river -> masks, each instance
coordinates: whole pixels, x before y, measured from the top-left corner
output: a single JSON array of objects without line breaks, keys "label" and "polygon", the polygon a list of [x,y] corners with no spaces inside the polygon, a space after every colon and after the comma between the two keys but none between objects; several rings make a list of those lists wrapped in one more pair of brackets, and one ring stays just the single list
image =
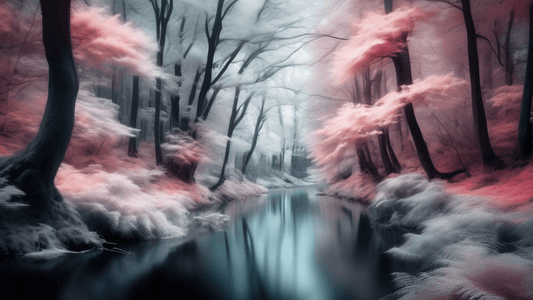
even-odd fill
[{"label": "river", "polygon": [[47,260],[20,257],[0,258],[0,299],[16,298],[73,299],[159,299],[164,298],[225,299],[378,299],[394,291],[390,276],[390,264],[386,256],[380,253],[384,250],[383,242],[372,230],[365,212],[365,207],[360,204],[318,195],[315,187],[271,190],[267,195],[243,200],[234,200],[198,213],[203,216],[218,211],[231,217],[223,231],[197,226],[184,238],[117,245],[131,254],[126,255],[108,251],[93,251],[82,254],[67,255]]}]

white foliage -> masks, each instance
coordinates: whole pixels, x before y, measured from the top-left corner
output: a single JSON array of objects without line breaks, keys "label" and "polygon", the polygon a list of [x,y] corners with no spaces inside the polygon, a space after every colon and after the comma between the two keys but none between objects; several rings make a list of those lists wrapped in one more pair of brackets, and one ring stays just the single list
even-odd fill
[{"label": "white foliage", "polygon": [[387,228],[401,228],[413,232],[404,235],[405,240],[403,244],[389,250],[390,254],[402,260],[419,263],[434,270],[423,272],[414,277],[403,274],[397,276],[396,281],[401,288],[398,294],[403,299],[451,299],[455,297],[462,299],[530,299],[533,295],[533,282],[527,274],[533,273],[533,240],[530,233],[533,229],[533,204],[528,204],[511,211],[501,211],[487,199],[447,194],[439,182],[429,182],[420,176],[410,174],[388,179],[378,185],[378,195],[370,207],[370,215],[375,225]]},{"label": "white foliage", "polygon": [[218,213],[212,213],[208,214],[194,217],[194,222],[198,225],[204,228],[215,229],[213,230],[221,231],[223,230],[230,220],[230,217],[226,215]]},{"label": "white foliage", "polygon": [[78,130],[75,129],[74,135],[79,134],[88,138],[96,136],[125,136],[130,137],[135,136],[137,130],[124,125],[117,121],[117,117],[119,108],[119,104],[114,104],[110,99],[100,98],[96,97],[92,91],[90,85],[86,84],[82,84],[78,94],[76,106],[76,126]]},{"label": "white foliage", "polygon": [[81,171],[75,169],[69,165],[63,164],[58,175],[57,183],[58,187],[67,198],[72,201],[90,228],[102,233],[106,236],[117,237],[123,239],[152,239],[184,236],[188,215],[187,207],[192,205],[193,201],[191,196],[187,191],[177,188],[175,193],[170,193],[153,189],[150,185],[164,174],[162,171],[155,170],[142,172],[125,170],[112,173],[106,172],[96,165]]}]

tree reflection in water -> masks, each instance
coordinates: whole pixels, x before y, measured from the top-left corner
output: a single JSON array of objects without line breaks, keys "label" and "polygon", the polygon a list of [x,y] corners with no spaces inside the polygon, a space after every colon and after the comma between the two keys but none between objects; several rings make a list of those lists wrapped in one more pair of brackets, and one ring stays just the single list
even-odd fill
[{"label": "tree reflection in water", "polygon": [[40,286],[48,285],[48,290],[37,290],[50,298],[69,299],[130,299],[180,297],[219,299],[377,299],[392,292],[388,263],[382,254],[384,244],[371,229],[364,207],[358,204],[327,197],[318,197],[314,188],[276,190],[258,198],[229,202],[216,209],[232,218],[226,231],[215,231],[211,229],[194,228],[186,239],[149,242],[120,246],[133,255],[122,255],[106,252],[93,252],[82,255],[60,257],[40,264],[29,262],[19,258],[2,261],[0,267],[0,289],[22,295],[26,284],[24,275],[39,274]]}]

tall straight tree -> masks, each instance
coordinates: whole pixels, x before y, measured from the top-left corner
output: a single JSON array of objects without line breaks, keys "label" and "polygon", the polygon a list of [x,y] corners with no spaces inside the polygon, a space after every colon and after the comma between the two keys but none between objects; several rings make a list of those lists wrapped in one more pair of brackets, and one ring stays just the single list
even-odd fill
[{"label": "tall straight tree", "polygon": [[[185,27],[187,20],[185,13],[181,18],[178,36],[178,51],[181,56],[174,65],[174,74],[178,79],[178,87],[182,87],[182,63],[187,57],[195,42],[198,20],[196,26],[193,31],[192,39],[188,47],[183,51],[183,44],[185,36]],[[180,93],[175,94],[177,95],[172,96],[170,100],[171,104],[170,115],[169,129],[180,126],[180,110],[179,106],[181,98]]]},{"label": "tall straight tree", "polygon": [[[385,171],[387,176],[392,173],[397,173],[401,170],[401,166],[393,164],[392,157],[393,157],[397,160],[394,152],[387,147],[387,141],[389,138],[388,132],[388,128],[382,127],[381,130],[384,133],[378,136],[378,142],[380,153]],[[367,68],[363,73],[363,93],[365,101],[365,104],[371,106],[372,104],[372,91],[374,88],[375,95],[378,99],[381,98],[380,84],[381,82],[382,72],[381,70],[377,72],[374,78],[371,78],[370,73],[370,68]]]},{"label": "tall straight tree", "polygon": [[[420,162],[429,179],[436,178],[448,179],[466,170],[458,170],[448,173],[439,172],[435,167],[432,161],[426,144],[416,118],[413,105],[412,103],[408,103],[404,108],[407,123],[411,133]],[[403,34],[402,39],[406,45],[396,56],[391,56],[396,70],[397,84],[398,90],[401,90],[401,85],[410,85],[413,83],[410,58],[407,44],[407,34]],[[385,12],[388,14],[393,11],[393,0],[384,0]]]},{"label": "tall straight tree", "polygon": [[257,145],[259,134],[264,125],[264,124],[267,119],[265,107],[266,97],[266,95],[263,95],[263,96],[260,109],[257,117],[251,144],[250,150],[246,152],[246,156],[245,156],[241,171],[243,175],[245,175],[247,166],[248,165],[250,161],[254,151]]},{"label": "tall straight tree", "polygon": [[[173,10],[173,0],[149,0],[152,6],[154,11],[156,22],[156,34],[159,45],[159,50],[157,54],[157,65],[162,68],[163,62],[164,48],[165,46],[168,23]],[[156,78],[155,105],[154,128],[154,137],[156,160],[157,165],[163,165],[163,158],[161,146],[161,137],[160,120],[161,102],[162,92],[161,94],[162,82],[161,78]]]},{"label": "tall straight tree", "polygon": [[521,107],[519,121],[519,152],[522,159],[530,159],[533,150],[532,135],[532,125],[530,119],[531,104],[533,95],[533,18],[533,4],[531,4],[529,8],[529,16],[530,20],[529,29],[529,39],[527,63]]},{"label": "tall straight tree", "polygon": [[[41,0],[44,49],[49,68],[48,79],[48,96],[44,114],[37,134],[24,150],[13,156],[0,158],[0,184],[2,188],[11,186],[19,191],[11,194],[14,199],[6,199],[2,201],[2,211],[0,221],[0,237],[8,237],[18,230],[25,236],[18,236],[15,250],[9,246],[1,250],[5,254],[16,254],[25,253],[52,246],[46,245],[46,234],[39,233],[39,226],[53,227],[53,234],[58,241],[56,247],[65,246],[71,249],[91,248],[102,243],[95,236],[90,234],[78,214],[66,203],[54,183],[57,172],[66,152],[74,128],[75,105],[79,87],[79,83],[73,56],[70,27],[70,0]],[[6,204],[9,209],[5,210]]]},{"label": "tall straight tree", "polygon": [[[139,103],[139,76],[135,75],[133,78],[132,97],[131,111],[130,122],[130,127],[136,128]],[[127,155],[131,157],[137,157],[138,153],[137,144],[137,136],[134,136],[129,139],[128,151]]]},{"label": "tall straight tree", "polygon": [[[140,79],[138,75],[133,75],[132,92],[132,99],[130,117],[130,128],[136,128],[137,124],[137,119],[139,104],[139,81]],[[129,138],[128,149],[127,155],[131,157],[137,157],[138,153],[137,142],[137,136],[133,136]],[[125,22],[127,18],[126,13],[125,2],[122,3],[123,9],[123,16]]]},{"label": "tall straight tree", "polygon": [[209,33],[209,19],[206,17],[205,31],[208,41],[208,53],[204,78],[200,91],[197,106],[196,119],[200,118],[204,112],[206,105],[206,100],[207,94],[213,84],[212,79],[212,72],[216,50],[219,43],[223,24],[222,21],[229,11],[235,4],[239,0],[233,0],[224,10],[224,0],[218,0],[217,9],[211,33]]},{"label": "tall straight tree", "polygon": [[482,95],[480,75],[478,49],[477,48],[477,36],[474,22],[471,11],[470,0],[461,0],[462,4],[462,11],[465,23],[467,34],[469,71],[471,86],[472,107],[473,111],[474,127],[475,134],[479,148],[481,152],[482,159],[485,166],[494,167],[501,167],[502,162],[496,155],[493,150],[490,142]]}]

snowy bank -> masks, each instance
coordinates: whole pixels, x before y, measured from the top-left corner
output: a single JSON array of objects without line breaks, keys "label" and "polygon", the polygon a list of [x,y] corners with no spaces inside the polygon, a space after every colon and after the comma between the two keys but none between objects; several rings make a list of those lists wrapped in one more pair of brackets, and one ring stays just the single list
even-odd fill
[{"label": "snowy bank", "polygon": [[266,177],[259,177],[256,179],[256,183],[270,189],[273,188],[288,188],[293,187],[308,186],[316,183],[306,180],[300,179],[283,172],[278,172],[274,175]]},{"label": "snowy bank", "polygon": [[370,208],[370,215],[374,227],[385,229],[401,229],[408,232],[403,235],[404,243],[387,251],[394,257],[406,262],[420,264],[424,270],[415,275],[404,273],[396,273],[396,283],[402,288],[396,293],[404,299],[533,299],[533,280],[529,275],[533,274],[533,203],[529,202],[505,210],[491,199],[473,196],[455,195],[446,192],[442,182],[429,182],[420,175],[408,174],[385,180],[377,186],[378,193]]}]

